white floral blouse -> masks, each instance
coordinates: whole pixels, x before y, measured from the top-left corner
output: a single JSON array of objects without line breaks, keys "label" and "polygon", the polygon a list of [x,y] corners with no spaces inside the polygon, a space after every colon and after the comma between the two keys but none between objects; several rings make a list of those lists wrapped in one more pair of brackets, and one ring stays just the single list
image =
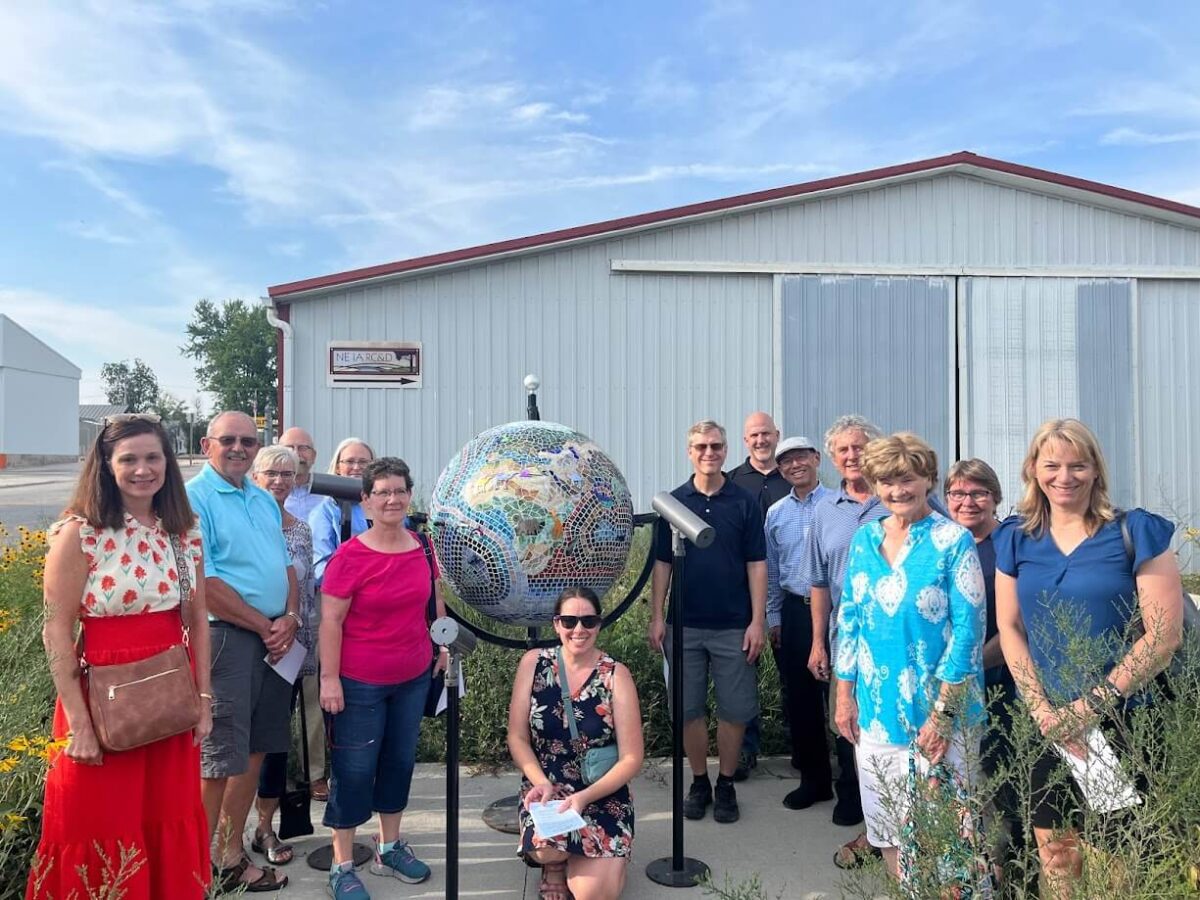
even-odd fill
[{"label": "white floral blouse", "polygon": [[[95,529],[80,517],[70,516],[53,524],[47,531],[48,540],[53,540],[68,521],[79,521],[81,548],[90,565],[82,600],[82,615],[95,617],[139,614],[174,609],[179,605],[180,592],[176,558],[168,533],[157,518],[154,526],[148,526],[126,513],[124,527]],[[194,597],[197,567],[202,557],[201,532],[197,523],[188,533],[185,542],[185,560]]]}]

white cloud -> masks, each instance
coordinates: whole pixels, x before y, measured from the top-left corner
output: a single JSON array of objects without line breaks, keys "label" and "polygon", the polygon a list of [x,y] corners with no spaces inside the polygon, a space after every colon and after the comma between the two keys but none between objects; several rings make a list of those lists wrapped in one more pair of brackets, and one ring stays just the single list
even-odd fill
[{"label": "white cloud", "polygon": [[1135,146],[1151,146],[1167,144],[1200,142],[1200,130],[1160,133],[1148,132],[1128,127],[1119,127],[1108,132],[1101,138],[1100,143],[1108,145]]},{"label": "white cloud", "polygon": [[60,226],[63,230],[80,238],[118,246],[130,245],[134,243],[134,238],[116,232],[102,224],[79,222],[65,222]]},{"label": "white cloud", "polygon": [[545,102],[533,102],[517,106],[512,113],[514,119],[520,122],[527,123],[542,121],[559,121],[580,124],[588,121],[589,115],[582,113],[577,113],[559,109],[553,104]]}]

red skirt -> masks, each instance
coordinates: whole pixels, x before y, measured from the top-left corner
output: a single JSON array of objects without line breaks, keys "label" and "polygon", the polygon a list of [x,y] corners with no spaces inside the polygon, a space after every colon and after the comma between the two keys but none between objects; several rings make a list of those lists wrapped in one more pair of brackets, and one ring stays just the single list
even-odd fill
[{"label": "red skirt", "polygon": [[[171,900],[203,897],[211,878],[208,825],[201,800],[199,752],[190,731],[131,751],[104,754],[102,766],[80,765],[60,751],[52,753],[47,777],[42,834],[27,886],[26,900],[98,896],[101,886],[119,884],[122,900]],[[179,610],[136,615],[84,618],[86,655],[91,664],[106,665],[142,660],[181,641]],[[56,702],[53,726],[54,739],[64,739],[69,726],[60,701]]]}]

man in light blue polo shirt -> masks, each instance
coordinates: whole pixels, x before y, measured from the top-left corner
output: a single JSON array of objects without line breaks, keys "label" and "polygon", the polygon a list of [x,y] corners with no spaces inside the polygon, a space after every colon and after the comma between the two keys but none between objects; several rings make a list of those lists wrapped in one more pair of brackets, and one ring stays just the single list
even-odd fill
[{"label": "man in light blue polo shirt", "polygon": [[264,660],[277,661],[291,648],[299,622],[297,582],[288,558],[279,507],[274,498],[247,478],[259,446],[255,422],[242,412],[223,412],[212,420],[201,446],[208,462],[186,487],[193,509],[199,517],[204,545],[205,589],[212,630],[213,731],[201,745],[202,795],[210,826],[218,835],[213,857],[218,880],[226,892],[246,883],[252,891],[276,890],[288,879],[246,863],[242,837],[265,753],[288,750],[291,688]]}]

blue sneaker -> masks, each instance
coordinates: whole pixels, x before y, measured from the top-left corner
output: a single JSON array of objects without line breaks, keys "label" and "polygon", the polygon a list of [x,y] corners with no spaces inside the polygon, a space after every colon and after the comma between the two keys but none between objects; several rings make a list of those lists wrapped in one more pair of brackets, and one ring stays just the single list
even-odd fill
[{"label": "blue sneaker", "polygon": [[399,841],[390,851],[380,854],[378,838],[376,838],[374,859],[370,868],[373,875],[396,877],[404,882],[412,884],[422,883],[430,877],[431,871],[429,866],[417,858],[407,842]]},{"label": "blue sneaker", "polygon": [[370,896],[351,865],[330,873],[326,888],[329,895],[336,900],[370,900]]}]

